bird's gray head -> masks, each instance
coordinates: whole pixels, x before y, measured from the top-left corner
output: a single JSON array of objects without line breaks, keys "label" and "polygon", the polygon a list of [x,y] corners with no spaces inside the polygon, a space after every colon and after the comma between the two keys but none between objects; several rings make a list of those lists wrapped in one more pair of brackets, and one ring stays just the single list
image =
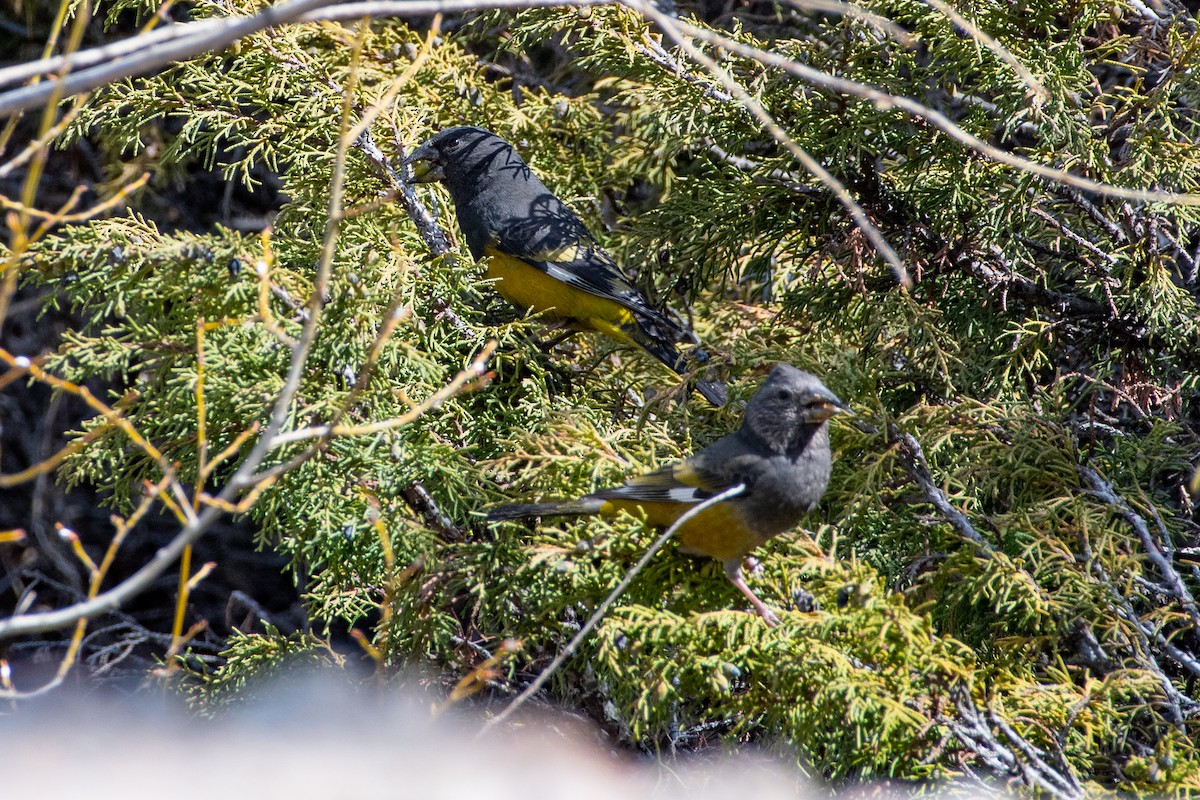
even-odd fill
[{"label": "bird's gray head", "polygon": [[779,364],[772,371],[764,383],[748,402],[745,412],[742,430],[759,438],[775,453],[788,453],[804,445],[816,430],[837,413],[854,413],[814,375],[785,364]]},{"label": "bird's gray head", "polygon": [[531,174],[529,168],[508,142],[493,133],[480,128],[463,126],[447,129],[436,134],[411,153],[403,163],[412,166],[415,182],[443,181],[457,200],[459,193],[477,192],[491,182],[516,177],[524,179]]}]

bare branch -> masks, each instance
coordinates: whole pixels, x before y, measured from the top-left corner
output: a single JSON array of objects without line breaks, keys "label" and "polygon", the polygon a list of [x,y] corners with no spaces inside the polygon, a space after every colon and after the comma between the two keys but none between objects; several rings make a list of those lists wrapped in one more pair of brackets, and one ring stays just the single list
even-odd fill
[{"label": "bare branch", "polygon": [[1084,789],[1060,753],[1056,754],[1051,764],[1045,753],[1028,742],[1004,719],[990,709],[980,712],[966,686],[958,686],[951,690],[958,716],[943,719],[958,740],[986,764],[993,773],[1017,777],[1026,787],[1038,789],[1059,800],[1077,800],[1085,795]]},{"label": "bare branch", "polygon": [[[745,44],[718,33],[677,19],[674,24],[687,35],[766,65],[776,67],[815,85],[870,101],[882,110],[896,108],[924,120],[977,153],[990,159],[1055,182],[1102,195],[1144,202],[1159,202],[1190,206],[1200,205],[1200,194],[1143,190],[1117,186],[1075,175],[1067,171],[1029,160],[992,146],[963,129],[943,114],[910,98],[892,94],[873,86],[827,73],[778,54]],[[632,4],[633,8],[641,10],[644,6]]]},{"label": "bare branch", "polygon": [[[316,336],[322,309],[322,300],[328,283],[341,204],[347,137],[343,135],[339,140],[330,195],[330,213],[326,239],[302,334],[293,347],[288,372],[263,433],[216,499],[228,505],[244,489],[257,483],[256,470],[271,451],[271,444],[289,418],[292,401],[298,391],[310,347]],[[0,640],[20,635],[59,629],[119,607],[125,601],[141,593],[208,529],[225,510],[219,503],[206,505],[196,515],[177,482],[171,480],[171,488],[177,492],[187,519],[179,533],[134,574],[111,589],[85,601],[52,611],[0,619]],[[140,447],[159,461],[165,474],[170,474],[173,466],[125,420],[80,387],[76,393],[116,424]],[[349,90],[347,88],[342,120],[342,134],[349,130]],[[12,366],[41,373],[37,367],[10,357],[5,360]],[[40,373],[38,378],[54,385],[65,385],[65,381]],[[307,3],[313,0],[294,0]]]},{"label": "bare branch", "polygon": [[140,76],[208,51],[218,51],[244,37],[268,28],[288,23],[356,19],[375,16],[425,16],[440,12],[449,13],[489,8],[520,8],[546,6],[606,4],[591,0],[413,0],[386,2],[347,3],[330,8],[338,0],[286,0],[251,17],[232,17],[177,24],[120,42],[66,56],[48,59],[0,71],[0,84],[7,84],[37,76],[70,71],[64,78],[34,84],[0,94],[0,118],[45,105],[58,93],[63,97],[73,96],[121,79]]},{"label": "bare branch", "polygon": [[1163,550],[1169,551],[1170,545],[1166,543],[1167,531],[1163,530],[1164,543],[1156,542],[1145,519],[1134,511],[1127,501],[1117,493],[1111,484],[1096,471],[1086,466],[1078,466],[1078,472],[1090,488],[1091,494],[1114,509],[1116,513],[1134,529],[1142,543],[1144,551],[1167,583],[1175,600],[1182,606],[1190,619],[1195,630],[1200,631],[1200,611],[1194,598],[1179,574]]},{"label": "bare branch", "polygon": [[794,156],[805,169],[832,192],[879,254],[891,267],[901,285],[908,289],[912,288],[912,281],[901,259],[862,207],[839,180],[805,150],[799,146],[777,122],[764,105],[709,56],[688,39],[691,32],[703,30],[663,13],[645,0],[626,0],[625,4],[654,21],[668,33],[693,61],[701,65],[711,74],[760,122],[770,135]]},{"label": "bare branch", "polygon": [[740,483],[692,507],[662,533],[599,606],[577,633],[549,665],[506,707],[494,717],[488,720],[480,733],[484,733],[500,724],[510,716],[542,687],[562,664],[573,655],[586,637],[600,621],[611,606],[645,567],[652,557],[664,546],[680,527],[710,507],[740,494],[746,489],[745,484]]}]

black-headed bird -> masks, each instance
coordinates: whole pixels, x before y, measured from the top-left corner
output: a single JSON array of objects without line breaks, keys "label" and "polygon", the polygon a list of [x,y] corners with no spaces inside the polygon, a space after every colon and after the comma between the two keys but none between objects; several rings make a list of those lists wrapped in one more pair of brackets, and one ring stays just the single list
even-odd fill
[{"label": "black-headed bird", "polygon": [[[410,154],[405,163],[411,165],[417,182],[442,181],[450,191],[462,232],[473,257],[478,261],[487,258],[487,277],[495,280],[496,289],[506,300],[576,329],[598,331],[618,341],[639,346],[678,374],[688,374],[690,364],[701,366],[709,356],[697,346],[685,357],[675,345],[692,335],[652,305],[604,249],[599,246],[579,217],[545,186],[507,141],[490,132],[476,127],[455,127],[436,134]],[[700,379],[695,387],[709,402],[721,407],[728,399],[722,384]]]}]

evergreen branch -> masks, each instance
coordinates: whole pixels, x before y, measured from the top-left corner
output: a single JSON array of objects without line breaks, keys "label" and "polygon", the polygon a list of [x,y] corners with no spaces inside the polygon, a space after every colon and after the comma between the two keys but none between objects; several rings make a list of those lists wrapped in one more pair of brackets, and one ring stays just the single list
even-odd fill
[{"label": "evergreen branch", "polygon": [[[962,128],[940,112],[909,98],[891,93],[868,84],[832,75],[776,53],[742,43],[732,38],[681,20],[674,20],[673,25],[687,35],[766,65],[778,68],[815,85],[870,101],[881,110],[896,108],[924,120],[975,152],[992,160],[1064,185],[1106,196],[1149,203],[1156,202],[1188,206],[1200,206],[1200,193],[1178,193],[1127,188],[1075,175],[1067,171],[1032,161],[990,145]],[[645,8],[642,0],[631,0],[630,4],[636,11]],[[657,20],[664,15],[652,9],[645,13]]]},{"label": "evergreen branch", "polygon": [[701,29],[663,13],[645,0],[625,0],[626,5],[657,23],[687,54],[691,59],[702,66],[757,119],[776,141],[782,145],[800,162],[803,167],[834,194],[878,253],[891,267],[899,283],[907,289],[911,289],[912,281],[901,259],[862,207],[841,182],[806,151],[781,127],[765,106],[710,57],[689,40],[688,36]]},{"label": "evergreen branch", "polygon": [[[174,37],[157,39],[154,31],[134,37],[134,41],[151,38],[152,44],[148,47],[129,48],[128,52],[115,57],[99,56],[85,59],[97,65],[74,71],[70,57],[49,71],[65,73],[63,77],[26,86],[0,94],[0,117],[49,104],[55,96],[73,96],[121,79],[143,75],[174,62],[182,61],[207,51],[219,50],[252,33],[291,21],[301,14],[331,3],[336,0],[286,0],[277,6],[268,7],[252,17],[232,17],[185,23],[188,30]],[[40,67],[34,75],[50,74]],[[160,29],[159,34],[173,30],[176,26]]]},{"label": "evergreen branch", "polygon": [[956,26],[960,28],[990,51],[1013,70],[1027,87],[1034,100],[1035,107],[1040,107],[1049,99],[1050,93],[1024,64],[993,38],[960,13],[952,6],[944,0],[921,0],[944,15]]},{"label": "evergreen branch", "polygon": [[965,254],[956,262],[970,274],[991,287],[1000,289],[1005,299],[1010,292],[1031,305],[1055,310],[1061,314],[1069,314],[1075,318],[1097,318],[1108,322],[1107,331],[1139,345],[1145,345],[1146,335],[1144,328],[1123,318],[1113,318],[1111,309],[1097,302],[1074,293],[1049,288],[1013,269],[999,246],[991,245],[988,252],[1001,266],[996,266],[970,254]]},{"label": "evergreen branch", "polygon": [[[26,356],[14,356],[5,349],[0,347],[0,360],[11,369],[26,372],[34,379],[60,391],[76,396],[105,419],[107,423],[120,429],[134,445],[155,461],[164,475],[173,474],[175,468],[156,447],[142,436],[118,408],[112,407],[100,400],[86,387],[57,377],[48,373]],[[180,495],[184,492],[181,487],[175,484],[171,487]]]},{"label": "evergreen branch", "polygon": [[757,181],[769,182],[786,187],[799,194],[810,195],[820,192],[816,187],[804,183],[796,173],[776,168],[769,171],[764,175],[761,174],[762,167],[758,161],[730,153],[711,140],[706,140],[709,152],[722,162],[750,175]]},{"label": "evergreen branch", "polygon": [[448,237],[417,195],[414,185],[393,168],[390,162],[375,143],[369,130],[364,130],[355,143],[355,147],[367,158],[368,162],[380,178],[397,192],[397,199],[416,226],[419,234],[435,257],[440,256],[453,259],[451,254],[452,248]]},{"label": "evergreen branch", "polygon": [[[415,75],[417,66],[427,57],[432,46],[437,25],[430,30],[417,57],[393,84],[383,98],[365,111],[359,109],[360,119],[352,130],[354,141],[353,145],[366,159],[371,168],[384,183],[392,187],[393,196],[405,210],[433,255],[447,261],[447,266],[454,268],[457,260],[453,254],[449,238],[417,194],[414,183],[402,174],[412,168],[404,167],[398,172],[375,142],[370,129],[370,124],[394,98],[394,94]],[[438,316],[447,320],[466,337],[474,339],[474,329],[456,313],[442,297],[429,300]],[[397,152],[402,162],[404,150],[395,121],[391,119]],[[314,72],[304,64],[294,62],[297,68],[304,69],[313,74],[314,80],[321,80],[330,85],[329,79]]]},{"label": "evergreen branch", "polygon": [[1076,379],[1085,382],[1102,390],[1111,392],[1114,396],[1124,401],[1128,407],[1138,418],[1143,419],[1150,416],[1150,409],[1143,408],[1143,404],[1126,389],[1082,372],[1069,372],[1061,375],[1060,380]]},{"label": "evergreen branch", "polygon": [[[254,270],[258,281],[257,306],[256,320],[284,346],[291,348],[295,347],[297,341],[285,331],[277,320],[270,307],[269,297],[273,292],[276,284],[271,281],[269,273],[270,266],[269,258],[257,259],[254,265]],[[286,299],[291,300],[289,294]],[[301,313],[307,314],[306,310]]]},{"label": "evergreen branch", "polygon": [[[990,709],[981,714],[966,686],[958,685],[951,691],[958,715],[943,720],[959,741],[986,764],[993,773],[1018,776],[1025,785],[1034,789],[1039,789],[1057,800],[1079,800],[1085,796],[1083,788],[1059,752],[1056,756],[1057,765],[1048,763],[1043,752],[1031,744],[1012,728],[1008,722]],[[993,733],[993,728],[999,732],[1004,742]]]},{"label": "evergreen branch", "polygon": [[[293,348],[293,358],[289,375],[285,385],[285,393],[292,397],[298,390],[301,373],[309,351],[318,331],[325,300],[329,294],[329,283],[342,217],[347,155],[352,141],[356,138],[351,120],[354,104],[354,90],[359,78],[359,63],[368,26],[362,24],[355,41],[347,84],[342,91],[341,114],[325,223],[325,231],[313,289],[307,304],[307,314],[300,339]],[[302,464],[322,449],[328,437],[323,435],[313,446],[284,464],[259,472],[248,474],[243,478],[244,486],[263,489],[281,475]],[[273,430],[269,425],[254,449],[265,444],[266,452],[274,449],[273,443],[282,426]],[[384,330],[391,330],[385,325]]]},{"label": "evergreen branch", "polygon": [[[993,115],[1004,115],[1000,106],[993,102],[972,94],[957,93],[953,94],[938,92],[938,99],[949,106],[968,106],[982,109]],[[1014,120],[997,120],[997,126],[1002,130],[1006,127],[1032,137],[1040,137],[1042,130],[1038,125],[1027,120],[1022,120],[1014,124]]]},{"label": "evergreen branch", "polygon": [[785,0],[788,4],[798,9],[838,15],[848,17],[870,25],[880,32],[889,36],[906,47],[912,46],[914,40],[911,34],[902,27],[887,18],[856,5],[835,0]]},{"label": "evergreen branch", "polygon": [[1043,220],[1052,228],[1073,243],[1082,250],[1090,253],[1109,265],[1116,265],[1120,260],[1114,255],[1102,250],[1083,236],[1070,229],[1067,225],[1047,212],[1040,208],[1033,208],[1031,212],[1033,216]]},{"label": "evergreen branch", "polygon": [[[417,64],[427,57],[433,42],[435,28],[431,28],[417,57],[393,84],[383,98],[365,111],[359,110],[360,120],[352,130],[355,148],[366,158],[369,165],[382,182],[392,187],[393,196],[405,210],[433,255],[442,258],[450,268],[454,268],[457,260],[453,254],[449,238],[417,194],[414,183],[402,174],[411,168],[403,167],[398,172],[375,142],[370,129],[370,123],[385,107],[385,102],[390,102],[389,95],[396,91],[415,74]],[[430,301],[438,317],[446,319],[466,337],[474,339],[474,329],[456,313],[443,298],[437,297]],[[395,140],[396,151],[402,162],[404,150],[395,121],[391,119]],[[313,78],[331,84],[328,78],[318,74],[306,65],[295,61],[296,68],[305,69],[313,74]]]},{"label": "evergreen branch", "polygon": [[1065,198],[1082,210],[1098,225],[1103,229],[1113,242],[1120,244],[1128,243],[1129,238],[1127,234],[1117,223],[1106,216],[1097,205],[1074,188],[1054,183],[1049,183],[1055,193]]},{"label": "evergreen branch", "polygon": [[643,55],[649,60],[670,72],[674,77],[700,89],[706,97],[721,102],[730,102],[736,99],[730,92],[719,89],[709,81],[685,71],[682,65],[656,41],[646,36],[642,43],[636,44],[634,49]]},{"label": "evergreen branch", "polygon": [[922,491],[927,499],[939,512],[961,535],[986,549],[990,547],[964,514],[952,505],[943,490],[936,485],[920,444],[914,436],[908,433],[900,434],[898,428],[893,424],[888,424],[888,437],[895,442],[900,456],[898,460],[901,465]]},{"label": "evergreen branch", "polygon": [[[452,269],[457,263],[448,236],[418,195],[413,182],[395,169],[375,143],[368,128],[355,142],[356,148],[365,156],[377,175],[387,184],[393,187],[396,199],[413,222],[426,245],[435,257],[439,257]],[[455,312],[444,298],[436,297],[429,300],[438,316],[447,320],[465,337],[474,338],[475,333],[472,327]],[[400,137],[393,120],[394,132],[398,157],[403,157],[404,150],[399,141]],[[409,172],[411,167],[402,167],[402,171]]]},{"label": "evergreen branch", "polygon": [[1200,713],[1200,703],[1177,689],[1154,654],[1156,645],[1195,675],[1200,677],[1200,663],[1183,653],[1168,641],[1161,633],[1142,620],[1130,601],[1118,588],[1100,561],[1089,555],[1087,561],[1091,571],[1108,589],[1115,614],[1132,626],[1134,638],[1140,648],[1137,664],[1154,676],[1168,707],[1170,722],[1182,729],[1184,720]]},{"label": "evergreen branch", "polygon": [[[343,193],[345,155],[349,143],[343,135],[339,139],[331,184],[325,243],[301,336],[292,349],[288,371],[262,435],[219,494],[197,514],[193,510],[182,487],[172,478],[170,486],[186,519],[180,531],[147,562],[132,575],[109,590],[61,609],[0,619],[0,639],[63,628],[113,609],[145,590],[213,524],[235,497],[247,488],[262,488],[274,479],[257,475],[257,469],[272,450],[271,444],[289,418],[292,401],[298,391],[311,346],[316,337],[324,298],[327,294]],[[120,427],[132,441],[159,462],[164,474],[173,474],[173,466],[125,420],[92,396],[87,389],[47,375],[26,358],[16,359],[0,348],[0,358],[11,366],[27,370],[40,380],[73,392]],[[341,131],[348,132],[351,93],[348,87],[344,95]],[[296,4],[309,3],[314,0],[291,0]],[[166,494],[159,494],[164,503],[170,500]]]},{"label": "evergreen branch", "polygon": [[656,553],[664,546],[680,527],[710,507],[740,494],[746,489],[745,483],[738,484],[705,500],[691,508],[666,529],[626,574],[620,583],[615,587],[571,640],[547,667],[507,706],[498,714],[486,722],[481,734],[497,726],[509,717],[544,685],[559,667],[574,654],[585,638],[600,621],[609,608],[620,596]]},{"label": "evergreen branch", "polygon": [[334,436],[360,436],[378,433],[406,425],[460,393],[479,388],[491,378],[486,363],[497,347],[496,340],[491,340],[481,349],[472,362],[441,388],[404,414],[385,420],[354,425],[326,424],[293,430],[276,435],[271,441],[272,449],[291,443],[315,438],[324,439]]},{"label": "evergreen branch", "polygon": [[442,511],[437,502],[422,484],[414,481],[403,489],[402,493],[408,505],[421,516],[426,525],[436,530],[446,539],[450,541],[464,541],[466,534],[465,530],[454,523],[452,519]]}]

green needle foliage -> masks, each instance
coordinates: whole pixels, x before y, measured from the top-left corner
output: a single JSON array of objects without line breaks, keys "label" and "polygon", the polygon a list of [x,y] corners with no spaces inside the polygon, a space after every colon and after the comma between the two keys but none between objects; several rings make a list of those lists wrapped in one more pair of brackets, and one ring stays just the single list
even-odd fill
[{"label": "green needle foliage", "polygon": [[[395,95],[369,131],[392,162],[438,127],[473,123],[505,135],[653,297],[686,314],[730,380],[732,404],[714,411],[650,359],[585,334],[546,352],[540,325],[501,302],[463,248],[436,255],[361,150],[350,147],[345,178],[347,216],[340,221],[329,296],[287,428],[393,420],[436,392],[495,339],[491,384],[446,400],[407,425],[332,438],[249,505],[263,544],[290,557],[318,634],[334,620],[367,625],[389,671],[431,667],[446,685],[469,673],[506,638],[523,643],[501,678],[517,686],[549,661],[657,535],[635,518],[487,526],[477,512],[496,502],[575,496],[675,460],[731,430],[769,364],[784,361],[818,372],[861,416],[834,424],[835,473],[826,498],[800,531],[764,546],[752,585],[784,620],[775,630],[749,614],[716,565],[660,553],[551,684],[556,700],[583,708],[638,747],[695,746],[712,733],[778,745],[828,780],[1007,777],[1054,794],[1200,792],[1200,628],[1197,532],[1186,487],[1195,463],[1200,336],[1196,206],[1108,197],[1002,164],[889,102],[830,91],[740,53],[735,42],[928,106],[992,147],[1096,182],[1170,192],[1200,192],[1200,42],[1192,16],[1127,2],[955,3],[955,7],[1037,76],[1035,87],[968,32],[923,2],[886,0],[863,5],[908,35],[902,40],[871,19],[803,13],[787,5],[680,6],[680,17],[733,41],[698,46],[765,107],[795,142],[843,182],[902,257],[915,285],[906,292],[833,196],[709,73],[636,12],[620,7],[493,12],[455,21],[425,52],[425,33],[396,20],[284,27],[94,95],[71,130],[167,182],[207,168],[249,185],[269,169],[287,199],[266,238],[226,230],[166,231],[136,213],[58,229],[29,255],[27,278],[53,286],[90,324],[68,334],[45,368],[75,381],[103,375],[127,387],[119,407],[191,485],[199,478],[198,321],[203,319],[205,441],[210,457],[270,415],[321,259],[345,87],[352,86],[353,116]],[[105,429],[61,466],[61,479],[98,485],[125,511],[159,467],[114,429]],[[229,703],[246,680],[319,645],[270,633],[231,639],[227,662],[197,684],[200,703]],[[417,192],[452,238],[458,236],[447,194],[439,187]],[[370,363],[371,347],[392,308],[411,309]],[[312,444],[311,438],[275,449],[269,464],[285,464]],[[251,4],[195,4],[193,15],[249,12]],[[261,316],[259,261],[270,284]]]}]

